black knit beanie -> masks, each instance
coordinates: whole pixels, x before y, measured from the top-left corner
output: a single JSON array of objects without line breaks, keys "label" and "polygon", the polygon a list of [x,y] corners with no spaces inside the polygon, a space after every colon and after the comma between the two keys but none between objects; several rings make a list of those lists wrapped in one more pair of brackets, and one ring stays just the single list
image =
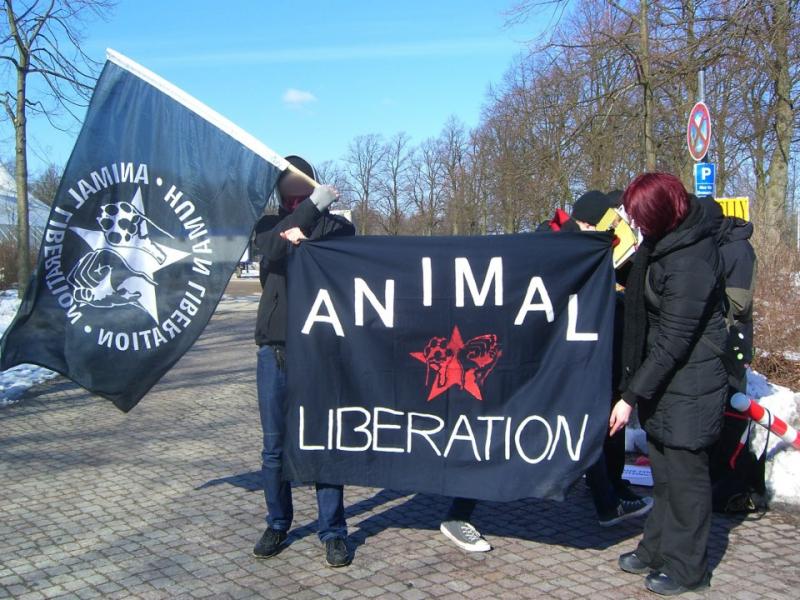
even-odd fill
[{"label": "black knit beanie", "polygon": [[606,212],[610,206],[609,200],[605,194],[596,190],[589,190],[579,197],[573,205],[571,216],[574,219],[585,222],[593,226],[597,224]]}]

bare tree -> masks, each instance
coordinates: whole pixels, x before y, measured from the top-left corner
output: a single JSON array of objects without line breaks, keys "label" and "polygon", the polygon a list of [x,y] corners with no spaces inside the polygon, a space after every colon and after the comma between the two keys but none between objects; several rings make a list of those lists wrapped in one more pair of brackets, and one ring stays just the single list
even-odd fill
[{"label": "bare tree", "polygon": [[48,205],[52,205],[56,195],[61,179],[63,169],[51,163],[37,176],[33,180],[30,185],[30,191],[34,197]]},{"label": "bare tree", "polygon": [[0,159],[0,163],[2,163],[2,165],[12,177],[15,175],[16,165],[16,161],[14,157],[5,157]]},{"label": "bare tree", "polygon": [[487,158],[480,134],[475,131],[470,134],[468,152],[469,162],[468,169],[465,175],[465,197],[466,211],[469,216],[469,229],[464,233],[471,234],[486,235],[489,231],[489,215],[491,200],[489,183],[491,167]]},{"label": "bare tree", "polygon": [[491,178],[494,224],[491,230],[509,233],[531,229],[556,206],[563,206],[573,198],[571,186],[582,161],[576,136],[575,108],[578,98],[576,81],[561,65],[537,58],[523,61],[509,69],[501,86],[496,90],[494,103],[485,110],[485,120],[481,127],[483,156],[492,162]]},{"label": "bare tree", "polygon": [[356,220],[359,234],[364,235],[370,231],[370,224],[373,209],[371,205],[372,196],[375,192],[380,166],[384,156],[385,148],[381,136],[376,134],[371,134],[356,137],[350,145],[345,161],[347,165],[350,185],[357,214]]},{"label": "bare tree", "polygon": [[444,179],[442,187],[450,232],[454,235],[463,234],[468,229],[471,218],[467,211],[465,192],[465,181],[467,142],[467,135],[463,125],[456,117],[452,116],[447,120],[438,140],[440,156],[444,174]]},{"label": "bare tree", "polygon": [[[98,15],[111,6],[109,0],[37,0],[16,4],[11,0],[4,0],[2,21],[4,26],[0,33],[0,58],[10,65],[15,80],[3,94],[4,108],[15,129],[17,202],[18,218],[17,236],[19,244],[17,270],[20,297],[24,294],[30,275],[30,252],[28,210],[27,114],[44,114],[53,124],[53,118],[59,109],[64,109],[75,117],[73,110],[86,103],[93,87],[97,63],[82,51],[82,24],[90,14]],[[28,78],[32,75],[40,79],[44,90],[39,98],[34,99],[29,94]]]},{"label": "bare tree", "polygon": [[516,123],[504,114],[499,114],[489,119],[482,127],[480,133],[483,145],[484,159],[488,161],[488,184],[492,198],[488,233],[515,233],[523,230],[529,212],[526,207],[526,199],[531,198],[525,184],[528,182],[529,164],[524,155],[520,132],[516,130]]},{"label": "bare tree", "polygon": [[383,152],[383,160],[380,166],[377,184],[378,194],[377,210],[383,232],[389,235],[399,235],[405,219],[405,211],[406,197],[404,186],[410,157],[409,152],[409,136],[405,133],[401,132],[392,137],[385,146]]},{"label": "bare tree", "polygon": [[797,88],[797,64],[795,55],[795,78],[791,77],[790,54],[792,45],[792,33],[795,34],[795,52],[797,48],[798,3],[787,0],[774,0],[760,5],[759,10],[763,32],[769,34],[765,39],[771,59],[767,63],[767,70],[772,87],[772,109],[771,126],[774,136],[774,142],[769,159],[769,166],[766,173],[765,192],[760,213],[760,219],[768,243],[775,246],[785,222],[786,197],[789,177],[790,148],[796,115],[794,111],[798,99]]},{"label": "bare tree", "polygon": [[348,175],[345,169],[340,165],[333,161],[326,161],[314,166],[320,183],[333,185],[339,191],[340,196],[337,202],[338,208],[343,208],[352,209],[352,192],[349,186]]},{"label": "bare tree", "polygon": [[[574,4],[561,0],[523,0],[516,5],[524,19],[535,9],[556,9],[558,24],[550,28],[547,43],[537,45],[533,53],[519,57],[487,97],[480,123],[470,132],[453,120],[446,122],[440,136],[415,149],[407,165],[407,192],[415,212],[406,216],[406,225],[424,233],[491,233],[525,231],[588,188],[623,188],[643,166],[680,173],[689,187],[692,163],[685,146],[686,118],[698,94],[697,71],[706,69],[706,98],[715,124],[709,157],[717,163],[718,188],[732,195],[751,194],[755,218],[765,211],[765,224],[756,230],[777,232],[785,228],[787,199],[796,191],[788,175],[797,159],[800,79],[800,5],[797,0],[582,0]],[[385,187],[386,171],[381,172],[382,186],[354,187],[354,201],[376,220],[380,211],[384,231],[396,230],[385,221],[391,212],[384,199],[399,198]],[[365,157],[365,136],[352,145]]]},{"label": "bare tree", "polygon": [[425,235],[430,236],[438,233],[443,217],[444,204],[441,191],[444,171],[435,139],[430,139],[423,142],[417,150],[408,173],[408,187],[415,210],[415,217],[421,226],[421,232]]},{"label": "bare tree", "polygon": [[337,201],[331,206],[331,210],[346,217],[355,223],[353,194],[348,179],[348,175],[343,166],[334,161],[326,161],[315,166],[318,178],[321,183],[332,185],[339,191],[340,195]]}]

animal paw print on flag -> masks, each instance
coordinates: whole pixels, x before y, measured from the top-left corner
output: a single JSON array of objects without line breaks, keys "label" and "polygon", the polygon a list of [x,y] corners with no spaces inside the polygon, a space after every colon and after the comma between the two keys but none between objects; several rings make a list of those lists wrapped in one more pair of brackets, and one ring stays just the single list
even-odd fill
[{"label": "animal paw print on flag", "polygon": [[449,339],[442,337],[432,337],[422,351],[409,353],[412,357],[426,365],[426,386],[430,386],[429,402],[453,386],[457,387],[466,391],[478,400],[483,400],[481,388],[486,379],[497,363],[502,353],[496,334],[485,334],[463,341],[458,327],[455,326]]}]

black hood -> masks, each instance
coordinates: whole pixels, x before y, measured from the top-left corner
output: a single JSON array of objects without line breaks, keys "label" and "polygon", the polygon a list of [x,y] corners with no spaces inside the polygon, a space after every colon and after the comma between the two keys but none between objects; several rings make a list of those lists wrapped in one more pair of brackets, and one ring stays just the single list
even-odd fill
[{"label": "black hood", "polygon": [[[319,183],[319,176],[317,171],[313,165],[301,157],[294,155],[290,155],[285,157],[288,162],[315,181]],[[290,213],[284,209],[281,196],[279,189],[279,185],[276,184],[270,197],[270,204],[277,205],[281,217],[285,216]],[[278,183],[284,177],[291,176],[291,172],[287,168],[279,176]]]},{"label": "black hood", "polygon": [[718,235],[718,240],[721,245],[737,241],[748,240],[752,237],[753,231],[753,224],[736,217],[725,217],[720,227]]},{"label": "black hood", "polygon": [[709,196],[702,196],[698,197],[690,194],[690,198],[696,201],[702,207],[705,214],[705,218],[711,221],[714,232],[719,231],[723,223],[724,215],[720,204],[715,201],[713,197]]},{"label": "black hood", "polygon": [[704,208],[704,203],[693,196],[689,194],[689,211],[686,217],[677,227],[655,243],[651,259],[655,259],[695,243],[704,238],[713,236],[716,230],[716,220],[711,217],[710,211]]}]

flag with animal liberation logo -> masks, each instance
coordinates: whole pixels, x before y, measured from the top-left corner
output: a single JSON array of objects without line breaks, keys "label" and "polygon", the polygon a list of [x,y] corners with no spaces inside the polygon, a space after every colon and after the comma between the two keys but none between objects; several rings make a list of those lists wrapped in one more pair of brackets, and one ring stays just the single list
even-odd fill
[{"label": "flag with animal liberation logo", "polygon": [[46,227],[36,269],[16,317],[0,343],[0,367],[5,369],[20,363],[32,363],[57,371],[127,412],[193,344],[210,319],[247,244],[252,229],[287,162],[251,136],[181,90],[123,56],[111,51],[98,81],[80,134],[64,172]]},{"label": "flag with animal liberation logo", "polygon": [[288,407],[283,469],[291,480],[360,485],[490,500],[511,500],[526,497],[562,498],[567,488],[596,460],[608,428],[614,300],[614,279],[611,256],[612,234],[602,232],[548,233],[468,237],[368,237],[304,243],[290,256],[287,276],[290,296],[287,347]]}]

